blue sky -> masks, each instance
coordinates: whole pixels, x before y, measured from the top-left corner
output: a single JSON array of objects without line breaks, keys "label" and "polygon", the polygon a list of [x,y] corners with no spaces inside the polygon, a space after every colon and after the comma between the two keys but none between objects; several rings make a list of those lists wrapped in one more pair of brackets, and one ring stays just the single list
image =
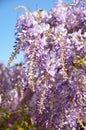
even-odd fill
[{"label": "blue sky", "polygon": [[[44,9],[48,11],[54,6],[57,1],[58,0],[0,0],[0,62],[3,62],[6,66],[8,61],[8,60],[13,50],[13,46],[15,41],[15,37],[14,35],[16,22],[19,16],[24,13],[24,10],[20,9],[15,12],[14,9],[16,7],[20,5],[27,6],[25,7],[30,8],[31,11],[38,10],[36,9],[40,8]],[[13,64],[16,63],[22,62],[23,58],[22,52],[21,54],[17,56],[18,57],[14,60]],[[67,2],[71,2],[71,0],[64,0]]]}]

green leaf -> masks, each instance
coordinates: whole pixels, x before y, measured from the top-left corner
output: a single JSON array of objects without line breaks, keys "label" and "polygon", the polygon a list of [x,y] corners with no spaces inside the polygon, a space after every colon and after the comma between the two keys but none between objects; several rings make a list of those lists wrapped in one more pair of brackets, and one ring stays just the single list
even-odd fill
[{"label": "green leaf", "polygon": [[28,11],[26,7],[24,6],[20,6],[22,5],[15,7],[14,9],[15,11],[21,8],[25,10],[26,11]]},{"label": "green leaf", "polygon": [[6,128],[6,130],[12,130],[10,128]]}]

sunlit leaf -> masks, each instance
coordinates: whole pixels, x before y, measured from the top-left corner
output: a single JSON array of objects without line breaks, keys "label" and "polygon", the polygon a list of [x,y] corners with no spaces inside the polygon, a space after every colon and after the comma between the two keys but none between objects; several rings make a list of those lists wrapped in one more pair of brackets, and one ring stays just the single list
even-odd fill
[{"label": "sunlit leaf", "polygon": [[23,10],[27,11],[27,8],[24,6],[18,6],[14,8],[15,11],[19,9],[25,9]]}]

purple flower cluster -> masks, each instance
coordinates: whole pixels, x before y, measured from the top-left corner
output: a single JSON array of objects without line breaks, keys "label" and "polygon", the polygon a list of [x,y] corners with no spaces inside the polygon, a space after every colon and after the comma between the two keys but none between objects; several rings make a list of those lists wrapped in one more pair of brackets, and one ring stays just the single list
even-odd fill
[{"label": "purple flower cluster", "polygon": [[[8,110],[12,112],[16,110],[19,106],[23,106],[25,104],[21,104],[25,97],[25,90],[27,89],[28,83],[27,77],[26,74],[25,69],[22,64],[16,65],[14,67],[10,68],[10,69],[6,67],[2,64],[0,62],[0,109],[2,110],[5,109],[3,110]],[[28,90],[30,91],[29,93],[32,91]],[[1,115],[1,110],[0,112]],[[0,118],[1,120],[1,116]]]},{"label": "purple flower cluster", "polygon": [[[71,4],[66,3],[62,2],[58,2],[57,4],[51,11],[47,12],[41,9],[34,12],[28,12],[20,17],[17,22],[16,29],[16,48],[20,45],[20,49],[24,51],[24,55],[26,60],[27,67],[28,87],[34,94],[31,101],[30,106],[31,110],[30,111],[33,122],[37,125],[37,130],[41,130],[41,128],[44,130],[48,129],[53,130],[76,130],[77,121],[81,123],[86,120],[86,0],[82,0],[80,1],[76,1]],[[14,74],[14,79],[16,82],[16,78]],[[21,81],[19,84],[21,90]],[[24,76],[21,73],[20,77]]]}]

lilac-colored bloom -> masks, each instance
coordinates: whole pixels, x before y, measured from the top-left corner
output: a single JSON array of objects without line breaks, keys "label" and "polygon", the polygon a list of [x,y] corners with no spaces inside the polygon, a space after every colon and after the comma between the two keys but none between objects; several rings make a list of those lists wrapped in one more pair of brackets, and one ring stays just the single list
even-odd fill
[{"label": "lilac-colored bloom", "polygon": [[[14,76],[12,82],[16,82],[20,81],[19,86],[20,90],[23,83],[28,88],[34,93],[32,99],[30,103],[30,112],[33,121],[37,127],[37,130],[43,129],[44,130],[48,129],[57,130],[75,130],[77,126],[77,121],[82,122],[86,117],[86,39],[85,41],[86,21],[85,5],[86,0],[82,1],[78,0],[71,4],[66,3],[59,1],[57,5],[50,11],[47,13],[46,11],[40,10],[31,13],[31,12],[27,13],[19,18],[17,23],[16,30],[17,34],[16,43],[16,47],[19,43],[20,49],[24,51],[26,62],[25,61],[27,71],[26,80],[28,83],[20,77],[23,77],[23,72],[17,75],[21,75],[17,77]],[[17,69],[18,68],[14,68],[16,73]]]}]

